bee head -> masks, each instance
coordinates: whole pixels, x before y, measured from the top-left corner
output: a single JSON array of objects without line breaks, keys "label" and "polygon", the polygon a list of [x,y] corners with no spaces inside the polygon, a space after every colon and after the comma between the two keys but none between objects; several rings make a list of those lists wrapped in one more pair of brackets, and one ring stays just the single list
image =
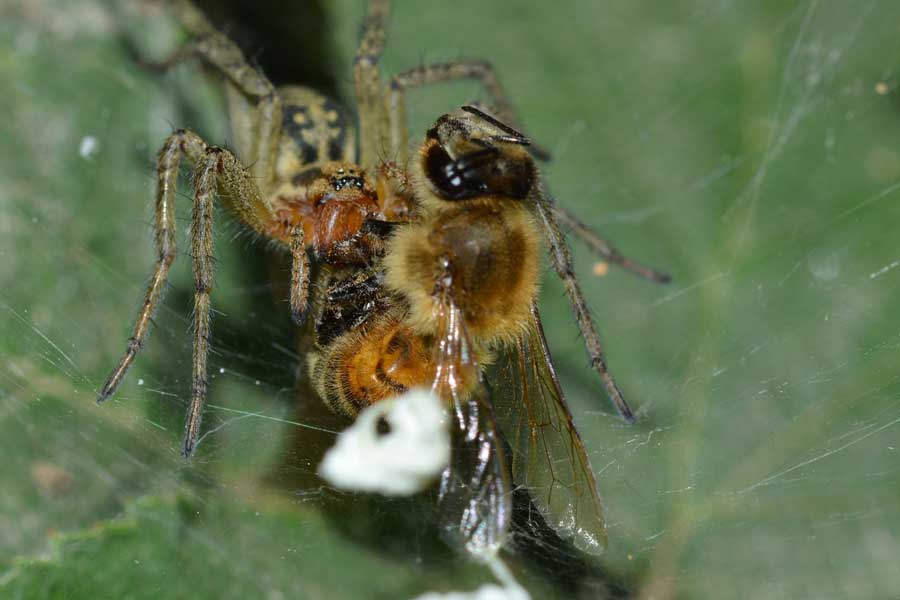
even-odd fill
[{"label": "bee head", "polygon": [[425,177],[433,191],[443,200],[456,201],[486,196],[510,198],[520,200],[528,196],[536,178],[537,169],[527,149],[531,142],[524,135],[475,106],[465,106],[454,112],[441,116],[428,131],[422,153],[422,166]]}]

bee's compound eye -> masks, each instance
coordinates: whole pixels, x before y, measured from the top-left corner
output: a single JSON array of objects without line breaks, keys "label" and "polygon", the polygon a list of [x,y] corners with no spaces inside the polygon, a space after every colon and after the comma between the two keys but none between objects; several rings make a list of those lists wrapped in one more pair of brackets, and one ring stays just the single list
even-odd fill
[{"label": "bee's compound eye", "polygon": [[443,198],[449,200],[460,200],[473,197],[484,193],[485,189],[484,183],[479,177],[473,177],[473,173],[457,160],[453,159],[440,144],[434,144],[428,149],[425,159],[425,174]]},{"label": "bee's compound eye", "polygon": [[536,173],[533,161],[525,151],[503,153],[500,148],[488,145],[461,155],[457,158],[452,158],[440,144],[435,143],[425,152],[425,174],[444,200],[462,200],[480,196],[489,195],[521,200],[527,197],[533,185]]}]

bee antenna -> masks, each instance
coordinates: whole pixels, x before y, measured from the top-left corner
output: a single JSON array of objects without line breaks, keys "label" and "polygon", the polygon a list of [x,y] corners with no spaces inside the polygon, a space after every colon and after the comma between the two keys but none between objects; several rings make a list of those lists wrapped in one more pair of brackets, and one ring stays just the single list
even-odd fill
[{"label": "bee antenna", "polygon": [[497,142],[509,143],[516,144],[524,146],[530,146],[532,142],[528,139],[523,137],[501,136],[491,136],[491,140]]},{"label": "bee antenna", "polygon": [[492,136],[493,140],[502,142],[518,144],[527,146],[531,144],[530,140],[520,132],[508,125],[500,121],[476,107],[471,105],[465,105],[461,109],[468,113],[475,115],[510,135],[507,136]]}]

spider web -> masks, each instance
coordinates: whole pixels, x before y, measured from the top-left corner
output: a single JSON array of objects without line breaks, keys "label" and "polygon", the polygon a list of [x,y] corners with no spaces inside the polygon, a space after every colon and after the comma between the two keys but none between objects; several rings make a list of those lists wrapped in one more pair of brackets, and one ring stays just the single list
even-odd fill
[{"label": "spider web", "polygon": [[[625,254],[671,273],[674,283],[657,287],[614,269],[598,277],[588,248],[572,241],[576,266],[605,342],[610,367],[641,419],[631,427],[616,418],[587,362],[560,284],[547,272],[540,307],[557,369],[598,478],[607,513],[610,546],[599,567],[547,542],[540,531],[524,531],[509,567],[534,597],[639,597],[882,598],[900,595],[900,470],[898,466],[900,322],[895,319],[900,259],[896,238],[900,189],[897,4],[888,0],[851,3],[692,1],[676,3],[523,2],[512,16],[506,3],[455,2],[452,6],[396,2],[384,71],[463,56],[493,60],[530,136],[554,153],[544,172],[558,200],[610,238]],[[152,261],[149,211],[156,148],[175,126],[190,126],[218,143],[230,137],[216,84],[190,65],[159,79],[138,70],[121,40],[161,55],[178,44],[178,31],[152,2],[13,0],[0,7],[0,112],[0,452],[0,596],[159,597],[160,590],[203,597],[411,597],[429,590],[471,589],[492,578],[485,568],[450,554],[432,534],[428,501],[358,498],[319,486],[311,475],[336,425],[294,386],[303,358],[287,316],[287,294],[275,283],[285,270],[218,212],[210,399],[201,451],[190,465],[177,455],[190,376],[191,297],[187,197],[178,216],[181,254],[153,333],[121,391],[107,406],[95,407],[94,394],[122,350]],[[320,56],[329,65],[350,65],[362,2],[338,0],[323,9],[332,40]],[[409,130],[419,133],[440,112],[481,96],[476,86],[461,84],[412,95]],[[351,97],[347,68],[336,76],[344,97]],[[261,41],[260,62],[273,59]]]}]

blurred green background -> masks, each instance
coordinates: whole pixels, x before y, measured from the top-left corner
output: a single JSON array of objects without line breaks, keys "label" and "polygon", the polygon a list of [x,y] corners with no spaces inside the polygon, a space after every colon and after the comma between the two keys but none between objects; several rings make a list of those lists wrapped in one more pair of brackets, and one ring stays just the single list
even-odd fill
[{"label": "blurred green background", "polygon": [[[386,72],[463,56],[492,59],[530,135],[554,153],[544,172],[558,200],[605,233],[623,252],[673,274],[673,284],[658,287],[618,271],[592,277],[593,256],[573,241],[577,265],[604,339],[611,368],[642,419],[630,428],[615,417],[590,369],[560,286],[548,272],[541,305],[550,345],[607,503],[610,547],[599,566],[576,570],[566,554],[510,557],[513,570],[535,597],[742,598],[884,598],[900,596],[900,314],[900,247],[896,233],[900,217],[900,97],[898,91],[900,4],[890,0],[853,2],[715,1],[416,2],[396,0],[384,64]],[[130,51],[160,58],[183,37],[159,4],[137,0],[5,0],[0,7],[0,585],[0,598],[127,597],[409,598],[429,590],[471,589],[491,577],[483,568],[435,549],[428,535],[353,534],[352,519],[375,522],[406,504],[342,498],[304,482],[315,465],[295,448],[318,452],[328,438],[307,428],[315,399],[293,392],[299,361],[283,292],[272,285],[279,272],[224,213],[218,216],[213,372],[204,443],[190,465],[177,455],[189,379],[191,295],[188,254],[182,254],[150,342],[114,401],[97,408],[93,396],[124,345],[152,259],[150,217],[155,151],[172,128],[188,125],[219,144],[229,137],[216,82],[193,63],[158,77],[137,68]],[[313,84],[349,100],[351,59],[363,11],[362,0],[335,0],[318,3],[205,3],[212,13],[278,81]],[[411,99],[412,132],[460,103],[480,97],[477,86],[460,84],[417,93]],[[332,501],[345,506],[343,517],[322,516]],[[188,229],[184,201],[178,226]]]}]

